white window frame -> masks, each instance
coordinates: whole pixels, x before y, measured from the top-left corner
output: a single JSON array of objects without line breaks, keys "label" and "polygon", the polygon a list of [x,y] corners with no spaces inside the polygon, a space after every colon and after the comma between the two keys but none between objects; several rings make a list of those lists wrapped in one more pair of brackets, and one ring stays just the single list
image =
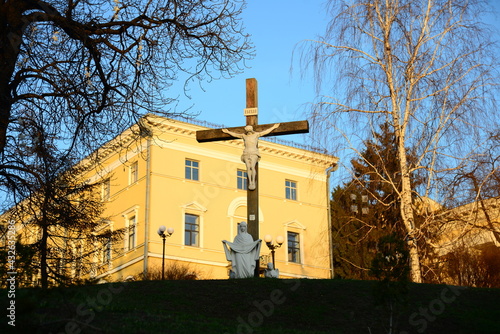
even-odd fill
[{"label": "white window frame", "polygon": [[137,182],[139,178],[138,179],[139,168],[138,161],[136,161],[132,163],[131,164],[129,167],[129,185],[131,185]]},{"label": "white window frame", "polygon": [[[204,216],[207,209],[197,202],[195,201],[182,206],[181,214],[182,228],[182,247],[187,247],[204,248]],[[186,245],[185,230],[185,220],[186,214],[194,215],[198,217],[199,228],[198,235],[198,245],[196,246],[190,245]]]},{"label": "white window frame", "polygon": [[[137,217],[134,215],[127,219],[127,231],[128,247],[128,251],[135,249],[137,246]],[[133,234],[130,232],[133,231]],[[133,226],[132,230],[131,226]]]},{"label": "white window frame", "polygon": [[[298,199],[298,182],[293,180],[287,179],[285,179],[285,198],[288,200],[292,200],[297,201]],[[290,191],[290,197],[288,197],[289,189]]]},{"label": "white window frame", "polygon": [[[247,181],[248,180],[247,171],[241,169],[237,169],[237,189],[243,190],[247,190],[248,186]],[[241,188],[240,186],[240,181],[242,186]],[[240,177],[240,173],[242,174]]]},{"label": "white window frame", "polygon": [[105,178],[102,184],[101,191],[101,200],[104,201],[109,201],[109,200],[111,196],[111,182],[110,178]]},{"label": "white window frame", "polygon": [[[283,234],[286,236],[284,246],[286,249],[286,264],[292,264],[303,265],[305,262],[304,252],[305,248],[305,239],[304,235],[307,228],[297,220],[293,220],[284,224]],[[293,262],[289,261],[288,254],[288,232],[297,233],[299,238],[299,262]]]},{"label": "white window frame", "polygon": [[[201,230],[201,226],[200,222],[201,222],[200,216],[192,213],[185,213],[184,216],[184,244],[185,246],[196,247],[200,247],[200,240],[201,236],[200,232]],[[191,238],[189,239],[192,239],[192,235],[193,233],[197,233],[196,238],[195,237],[196,242],[195,244],[189,243],[191,244],[186,244],[187,240],[186,235],[187,230],[188,232],[187,226],[188,222],[187,221],[187,216],[196,217],[196,224],[189,224],[192,225],[199,227],[196,231],[189,229]]]},{"label": "white window frame", "polygon": [[[289,230],[288,232],[287,230],[287,261],[291,263],[295,263],[300,264],[302,263],[302,259],[301,255],[302,251],[301,236],[298,232]],[[290,260],[290,237],[289,239],[290,234],[293,234],[297,236],[297,241],[298,246],[296,254],[297,258],[298,256],[298,261],[294,261]]]},{"label": "white window frame", "polygon": [[[123,214],[122,215],[125,221],[124,225],[126,229],[126,232],[124,240],[124,251],[126,252],[131,251],[138,247],[138,241],[137,237],[138,235],[139,217],[138,213],[139,209],[138,207],[134,207]],[[134,242],[134,247],[130,247],[130,233],[129,229],[131,220],[135,217]]]},{"label": "white window frame", "polygon": [[[200,165],[201,165],[200,161],[195,159],[185,158],[184,171],[184,176],[186,180],[199,181],[200,181],[201,177],[200,172]],[[188,161],[197,163],[197,166],[195,167],[191,166],[193,165],[188,166]],[[193,170],[196,169],[197,171],[197,179],[193,178]],[[187,168],[190,168],[189,178],[186,172]]]}]

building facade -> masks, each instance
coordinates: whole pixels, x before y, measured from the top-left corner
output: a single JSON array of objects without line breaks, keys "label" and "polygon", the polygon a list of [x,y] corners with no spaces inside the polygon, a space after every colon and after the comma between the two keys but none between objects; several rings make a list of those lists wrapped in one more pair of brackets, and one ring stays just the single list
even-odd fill
[{"label": "building facade", "polygon": [[468,248],[480,250],[489,247],[493,247],[500,248],[500,197],[495,197],[486,199],[480,200],[445,211],[442,219],[446,222],[439,231],[439,241],[436,249],[438,256],[443,256],[463,246]]},{"label": "building facade", "polygon": [[[106,205],[104,216],[109,217],[104,224],[114,229],[127,228],[122,243],[102,246],[102,256],[96,256],[98,268],[95,278],[107,281],[123,280],[140,274],[161,269],[163,256],[162,239],[156,232],[161,225],[174,229],[174,233],[166,239],[165,266],[174,262],[188,266],[199,279],[223,279],[228,277],[228,264],[223,249],[222,240],[232,241],[236,235],[238,222],[246,221],[246,177],[245,166],[240,159],[243,148],[243,142],[237,139],[223,142],[198,143],[195,136],[196,131],[208,128],[200,125],[149,115],[140,128],[136,125],[127,130],[99,150],[99,166],[88,179],[92,182],[105,180],[101,190],[101,196]],[[261,157],[259,164],[259,227],[261,240],[267,234],[284,237],[285,243],[275,251],[275,262],[281,277],[328,278],[332,276],[329,219],[329,173],[337,162],[337,158],[308,150],[261,140],[259,146]],[[261,256],[263,265],[270,260],[270,251],[263,241]]]}]

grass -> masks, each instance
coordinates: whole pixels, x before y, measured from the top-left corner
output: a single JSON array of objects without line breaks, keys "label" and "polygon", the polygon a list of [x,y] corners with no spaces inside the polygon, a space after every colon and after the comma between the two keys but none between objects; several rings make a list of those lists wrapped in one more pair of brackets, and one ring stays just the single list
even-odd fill
[{"label": "grass", "polygon": [[[500,333],[500,289],[459,288],[442,285],[410,284],[407,303],[394,305],[392,317],[388,307],[374,304],[373,292],[378,282],[368,281],[334,280],[306,280],[245,279],[238,280],[172,281],[151,281],[120,283],[64,288],[55,288],[44,291],[40,289],[17,289],[16,294],[16,328],[7,326],[8,317],[2,316],[1,333],[49,333],[257,333],[307,333],[389,333],[389,319],[395,323],[392,333]],[[2,289],[1,294],[3,310],[8,306],[7,291]]]}]

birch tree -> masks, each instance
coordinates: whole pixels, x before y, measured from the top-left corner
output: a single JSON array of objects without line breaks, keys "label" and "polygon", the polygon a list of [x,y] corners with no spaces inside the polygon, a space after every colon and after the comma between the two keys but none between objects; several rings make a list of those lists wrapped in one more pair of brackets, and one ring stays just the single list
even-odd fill
[{"label": "birch tree", "polygon": [[[345,148],[357,155],[359,144],[382,123],[388,123],[395,136],[396,153],[398,164],[398,175],[386,175],[382,170],[378,170],[380,177],[393,187],[400,203],[400,214],[410,255],[411,279],[415,282],[422,282],[418,240],[424,237],[415,223],[416,209],[414,196],[429,197],[436,201],[444,201],[449,194],[447,186],[454,173],[470,163],[470,157],[489,153],[483,151],[492,129],[497,127],[498,112],[493,102],[498,85],[498,64],[495,58],[496,46],[494,41],[498,34],[483,23],[487,2],[479,0],[363,0],[335,1],[331,0],[328,9],[332,18],[324,35],[316,40],[308,42],[303,54],[304,69],[313,68],[320,98],[311,115],[321,132],[322,139],[342,144],[336,148]],[[416,188],[411,183],[412,175],[417,173],[425,182]],[[414,162],[408,160],[408,151],[416,158]],[[345,156],[343,152],[336,151],[336,155]]]}]

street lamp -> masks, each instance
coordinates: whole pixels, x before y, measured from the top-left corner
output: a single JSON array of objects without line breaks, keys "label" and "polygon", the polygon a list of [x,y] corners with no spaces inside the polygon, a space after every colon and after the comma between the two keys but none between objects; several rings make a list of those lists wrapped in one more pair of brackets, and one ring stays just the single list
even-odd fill
[{"label": "street lamp", "polygon": [[272,236],[268,234],[264,237],[264,241],[266,242],[267,247],[271,250],[272,256],[272,258],[273,268],[276,269],[275,264],[275,249],[279,248],[283,244],[284,240],[283,236],[277,236],[276,239],[277,244],[272,244]]},{"label": "street lamp", "polygon": [[[162,266],[162,280],[164,280],[164,274],[165,250],[165,246],[166,238],[171,236],[174,232],[174,229],[172,228],[168,228],[168,229],[163,225],[161,225],[158,229],[157,233],[163,240],[163,247]],[[165,235],[165,231],[167,232]]]}]

